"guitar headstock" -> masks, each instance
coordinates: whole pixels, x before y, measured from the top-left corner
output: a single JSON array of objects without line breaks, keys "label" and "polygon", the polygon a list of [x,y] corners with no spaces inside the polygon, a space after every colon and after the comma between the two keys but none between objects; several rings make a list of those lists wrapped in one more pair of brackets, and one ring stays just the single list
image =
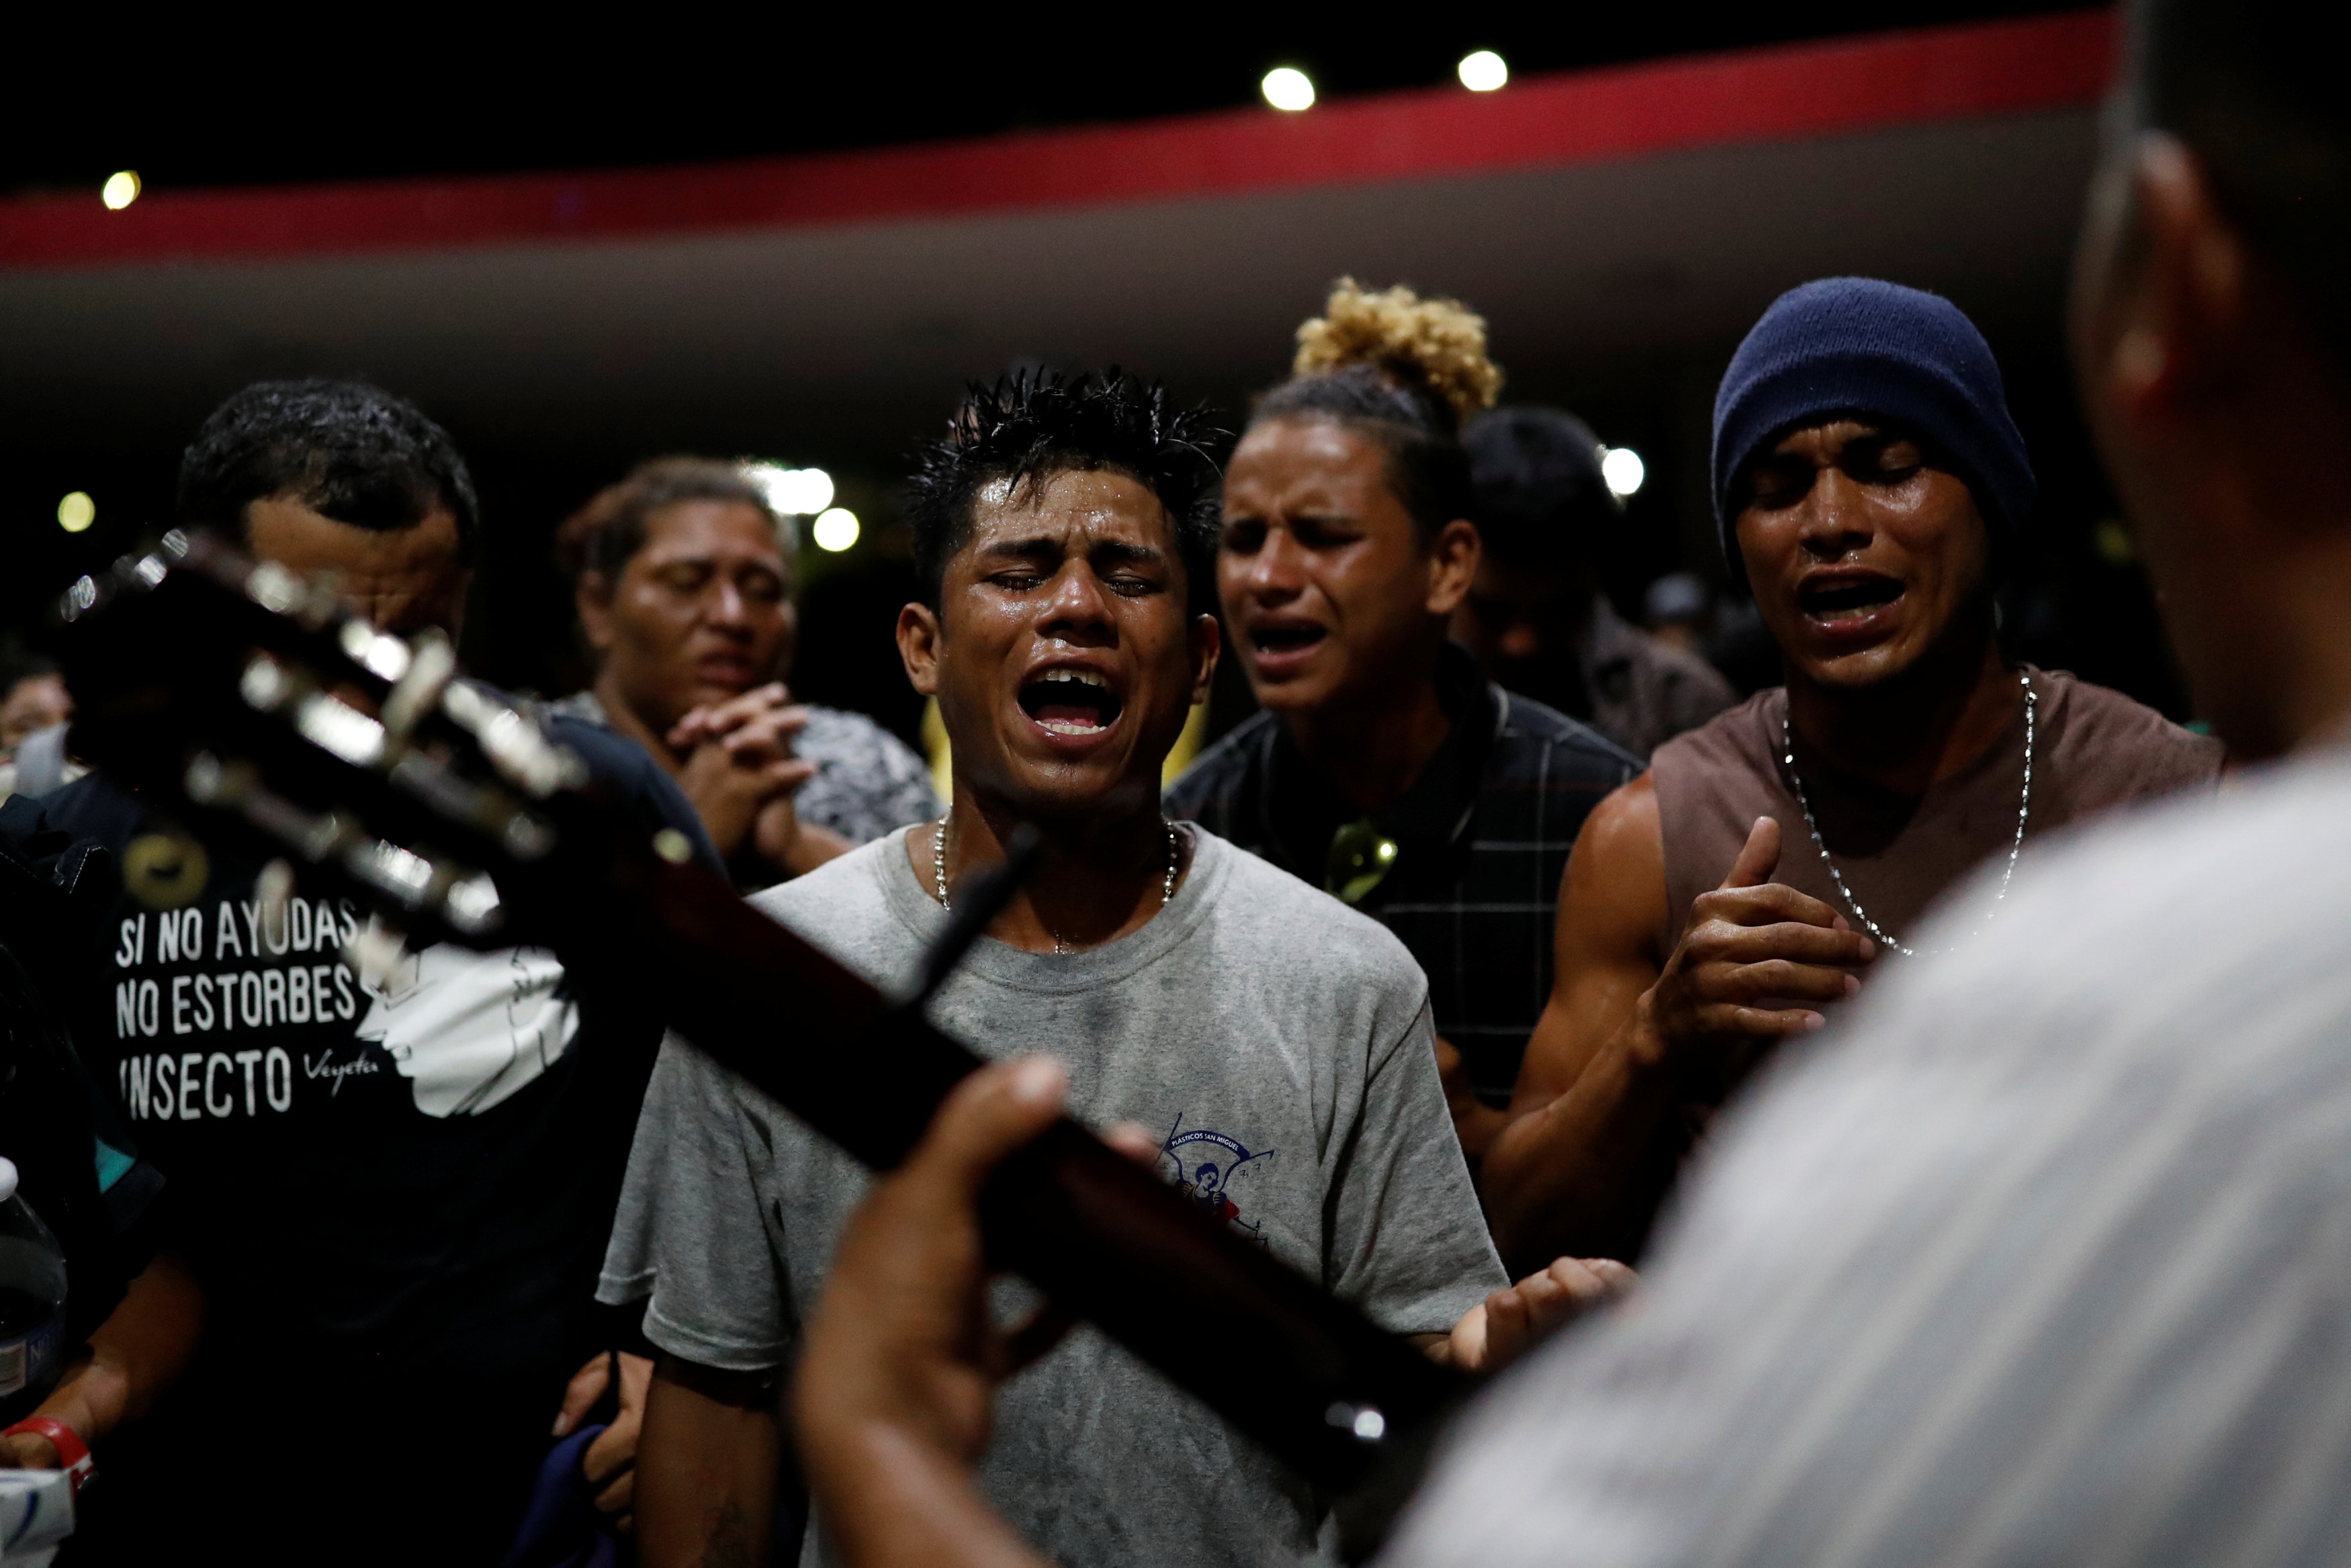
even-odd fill
[{"label": "guitar headstock", "polygon": [[[255,562],[218,537],[172,533],[154,550],[75,582],[60,602],[67,680],[77,702],[73,750],[153,802],[342,888],[413,939],[499,946],[547,940],[531,928],[558,843],[601,836],[606,826],[589,794],[589,769],[520,703],[460,676],[454,649],[438,632],[394,638],[344,609],[327,587],[269,562]],[[674,832],[654,849],[677,861],[691,850]]]}]

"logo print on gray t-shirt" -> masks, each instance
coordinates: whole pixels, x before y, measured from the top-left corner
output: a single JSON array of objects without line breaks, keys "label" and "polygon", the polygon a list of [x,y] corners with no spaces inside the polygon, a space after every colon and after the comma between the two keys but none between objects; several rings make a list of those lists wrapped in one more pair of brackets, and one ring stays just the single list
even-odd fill
[{"label": "logo print on gray t-shirt", "polygon": [[1246,1218],[1235,1193],[1247,1194],[1254,1186],[1255,1162],[1270,1158],[1276,1150],[1253,1151],[1227,1134],[1203,1127],[1181,1131],[1183,1114],[1179,1113],[1161,1147],[1161,1160],[1173,1168],[1170,1177],[1181,1193],[1204,1206],[1238,1231],[1261,1241],[1260,1220]]}]

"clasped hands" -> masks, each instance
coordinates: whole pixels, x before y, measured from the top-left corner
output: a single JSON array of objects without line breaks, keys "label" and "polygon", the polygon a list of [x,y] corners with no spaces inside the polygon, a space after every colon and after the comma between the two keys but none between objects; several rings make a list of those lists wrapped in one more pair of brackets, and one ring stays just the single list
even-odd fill
[{"label": "clasped hands", "polygon": [[665,736],[666,744],[684,761],[679,782],[723,859],[731,859],[747,845],[772,865],[792,869],[800,832],[793,794],[817,772],[817,764],[793,755],[793,739],[809,721],[808,708],[791,702],[787,686],[777,681],[721,702],[696,707],[683,716]]}]

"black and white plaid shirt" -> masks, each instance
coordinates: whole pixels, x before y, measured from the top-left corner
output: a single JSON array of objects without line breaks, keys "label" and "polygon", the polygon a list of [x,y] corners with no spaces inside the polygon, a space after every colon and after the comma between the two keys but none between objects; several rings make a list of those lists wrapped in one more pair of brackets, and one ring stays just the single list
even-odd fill
[{"label": "black and white plaid shirt", "polygon": [[[1556,897],[1566,860],[1585,817],[1603,797],[1640,773],[1642,763],[1591,728],[1546,706],[1484,681],[1459,647],[1448,647],[1441,685],[1453,722],[1447,741],[1398,805],[1371,820],[1399,849],[1394,868],[1356,907],[1390,927],[1428,976],[1436,1031],[1463,1053],[1472,1087],[1490,1104],[1507,1103],[1529,1036],[1551,993]],[[1260,711],[1219,740],[1169,789],[1166,808],[1318,886],[1324,886],[1331,836],[1359,814],[1315,777],[1272,714]]]}]

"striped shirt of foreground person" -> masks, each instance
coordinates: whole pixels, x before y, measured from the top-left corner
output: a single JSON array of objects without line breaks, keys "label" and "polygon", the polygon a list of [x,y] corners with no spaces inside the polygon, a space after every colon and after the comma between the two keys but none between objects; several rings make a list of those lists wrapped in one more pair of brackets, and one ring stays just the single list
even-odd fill
[{"label": "striped shirt of foreground person", "polygon": [[[1941,960],[1887,973],[1816,1046],[1785,1060],[1740,1110],[1668,1231],[1636,1310],[1550,1346],[1512,1373],[1457,1434],[1388,1556],[1395,1565],[1525,1564],[2320,1563],[2351,1557],[2351,894],[2313,867],[2351,864],[2351,753],[2337,748],[2210,803],[2184,803],[2027,859],[1998,922]],[[1997,877],[1980,877],[1931,931],[1946,946],[1982,917]]]}]

